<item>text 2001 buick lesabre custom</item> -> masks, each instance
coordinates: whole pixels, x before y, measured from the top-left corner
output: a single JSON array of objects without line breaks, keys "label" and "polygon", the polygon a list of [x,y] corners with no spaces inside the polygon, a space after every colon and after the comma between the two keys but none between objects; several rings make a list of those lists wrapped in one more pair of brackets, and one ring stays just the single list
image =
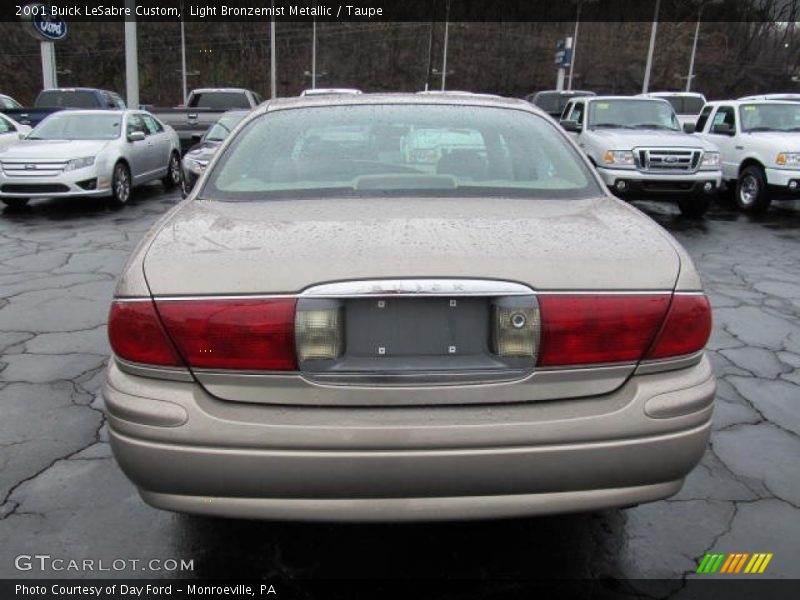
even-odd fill
[{"label": "text 2001 buick lesabre custom", "polygon": [[422,94],[309,97],[274,101],[254,111],[227,140],[188,199],[163,218],[145,238],[126,267],[110,311],[109,334],[113,352],[105,393],[112,447],[118,463],[150,505],[177,511],[256,518],[370,520],[478,518],[594,509],[652,501],[676,493],[707,447],[715,383],[704,350],[711,324],[709,304],[688,254],[656,224],[609,194],[584,157],[553,121],[527,103],[475,95]]}]

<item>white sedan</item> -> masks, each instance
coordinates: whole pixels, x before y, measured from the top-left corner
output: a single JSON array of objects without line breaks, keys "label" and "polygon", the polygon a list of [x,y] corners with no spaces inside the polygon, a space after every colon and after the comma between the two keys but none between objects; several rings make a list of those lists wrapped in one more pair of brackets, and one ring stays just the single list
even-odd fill
[{"label": "white sedan", "polygon": [[13,119],[0,112],[0,148],[15,144],[31,131],[31,127],[17,122]]},{"label": "white sedan", "polygon": [[145,111],[125,110],[76,110],[56,113],[47,118],[17,144],[0,149],[0,201],[10,206],[22,206],[33,198],[85,196],[109,197],[113,205],[123,205],[129,200],[133,186],[160,179],[168,189],[177,186],[181,181],[179,143],[176,132]]}]

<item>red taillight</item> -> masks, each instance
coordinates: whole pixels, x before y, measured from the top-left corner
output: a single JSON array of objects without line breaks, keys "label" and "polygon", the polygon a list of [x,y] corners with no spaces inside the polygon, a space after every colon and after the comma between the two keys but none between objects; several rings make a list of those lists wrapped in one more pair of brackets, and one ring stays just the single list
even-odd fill
[{"label": "red taillight", "polygon": [[117,300],[112,303],[109,315],[108,328],[109,341],[114,352],[119,358],[132,362],[163,366],[182,366],[181,361],[176,354],[162,327],[152,301],[148,300],[127,301]]},{"label": "red taillight", "polygon": [[641,359],[660,327],[670,301],[670,296],[665,294],[563,295],[541,295],[539,299],[542,327],[538,366],[557,366],[599,363],[635,362]]},{"label": "red taillight", "polygon": [[657,338],[646,355],[646,359],[658,359],[689,354],[696,352],[703,349],[710,336],[712,324],[711,311],[709,300],[705,295],[678,295],[674,296],[665,322]]},{"label": "red taillight", "polygon": [[158,300],[156,305],[167,332],[190,367],[214,369],[287,371],[297,369],[294,338],[294,320],[296,299],[284,299],[174,300]]}]

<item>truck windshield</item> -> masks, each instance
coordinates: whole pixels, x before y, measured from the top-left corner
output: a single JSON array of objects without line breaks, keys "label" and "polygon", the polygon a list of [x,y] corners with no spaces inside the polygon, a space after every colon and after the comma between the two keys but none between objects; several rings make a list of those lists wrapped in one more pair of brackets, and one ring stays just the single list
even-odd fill
[{"label": "truck windshield", "polygon": [[40,93],[35,102],[35,107],[40,108],[96,108],[100,106],[100,102],[97,95],[93,92],[89,91],[73,90],[45,90]]},{"label": "truck windshield", "polygon": [[476,106],[408,105],[387,104],[315,107],[277,110],[254,119],[237,134],[211,172],[200,197],[218,200],[257,200],[274,198],[348,196],[366,195],[520,197],[573,199],[595,197],[602,192],[581,158],[552,123],[525,111]]},{"label": "truck windshield", "polygon": [[588,124],[590,128],[616,128],[680,130],[680,126],[674,111],[669,103],[658,100],[632,99],[608,99],[589,103]]},{"label": "truck windshield", "polygon": [[755,132],[762,131],[781,131],[785,132],[800,131],[800,104],[760,103],[755,104],[745,104],[740,107],[740,116],[743,131]]},{"label": "truck windshield", "polygon": [[58,113],[47,118],[41,123],[28,135],[26,139],[57,140],[108,140],[120,137],[122,114],[80,114]]}]

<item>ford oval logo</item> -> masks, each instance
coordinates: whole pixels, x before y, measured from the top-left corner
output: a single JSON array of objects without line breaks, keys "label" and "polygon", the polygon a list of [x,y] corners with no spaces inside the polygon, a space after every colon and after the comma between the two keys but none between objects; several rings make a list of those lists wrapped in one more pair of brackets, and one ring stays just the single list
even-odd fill
[{"label": "ford oval logo", "polygon": [[679,159],[677,156],[666,156],[664,160],[664,162],[669,163],[677,163]]},{"label": "ford oval logo", "polygon": [[37,33],[48,40],[55,41],[63,40],[67,34],[67,25],[66,21],[60,18],[41,14],[33,15],[32,24]]}]

